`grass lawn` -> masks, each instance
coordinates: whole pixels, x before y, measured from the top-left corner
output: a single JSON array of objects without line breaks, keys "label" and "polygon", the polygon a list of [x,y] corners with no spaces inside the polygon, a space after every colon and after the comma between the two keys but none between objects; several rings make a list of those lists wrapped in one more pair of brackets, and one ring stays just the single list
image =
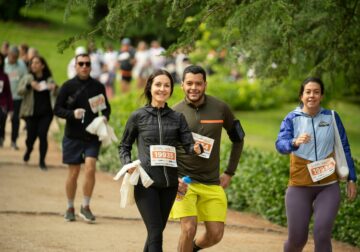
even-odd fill
[{"label": "grass lawn", "polygon": [[[296,104],[285,104],[280,108],[262,111],[244,111],[236,112],[236,115],[241,121],[246,134],[245,146],[255,147],[261,150],[270,151],[275,151],[275,146],[274,146],[280,127],[281,122],[288,113],[296,107]],[[329,103],[328,108],[332,108],[338,112],[342,120],[346,130],[351,148],[353,157],[360,160],[360,117],[358,116],[360,111],[360,106],[354,104],[336,101]]]},{"label": "grass lawn", "polygon": [[[84,17],[75,13],[69,19],[66,23],[63,23],[63,14],[57,10],[46,10],[41,7],[28,9],[23,7],[22,12],[25,17],[26,18],[19,22],[8,22],[0,21],[0,42],[7,40],[13,45],[18,45],[22,43],[27,43],[30,47],[34,47],[39,50],[39,52],[47,61],[51,70],[52,70],[54,78],[57,83],[62,84],[67,78],[66,71],[68,62],[74,55],[74,49],[70,48],[64,51],[63,54],[59,53],[57,45],[61,40],[69,38],[69,37],[86,30],[87,26],[84,20],[86,20],[86,16]],[[81,41],[76,45],[85,45],[85,41]]]}]

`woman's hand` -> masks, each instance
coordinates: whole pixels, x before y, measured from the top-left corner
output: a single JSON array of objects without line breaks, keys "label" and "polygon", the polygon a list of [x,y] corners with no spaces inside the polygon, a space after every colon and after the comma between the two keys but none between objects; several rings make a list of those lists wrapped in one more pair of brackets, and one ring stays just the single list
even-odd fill
[{"label": "woman's hand", "polygon": [[30,86],[31,84],[31,86],[34,90],[39,91],[39,89],[40,89],[37,81],[31,81]]},{"label": "woman's hand", "polygon": [[131,167],[133,168],[129,168],[127,171],[127,173],[131,174],[135,171],[136,167]]},{"label": "woman's hand", "polygon": [[353,201],[356,197],[357,194],[357,190],[356,183],[352,181],[348,181],[347,184],[347,196],[350,201]]},{"label": "woman's hand", "polygon": [[186,194],[187,188],[188,190],[188,185],[186,183],[185,184],[181,178],[178,178],[178,183],[179,181],[178,186],[178,192],[183,193],[181,194]]},{"label": "woman's hand", "polygon": [[295,138],[293,142],[294,147],[298,147],[302,144],[306,144],[306,143],[310,142],[311,138],[311,135],[307,133],[302,133],[299,137]]}]

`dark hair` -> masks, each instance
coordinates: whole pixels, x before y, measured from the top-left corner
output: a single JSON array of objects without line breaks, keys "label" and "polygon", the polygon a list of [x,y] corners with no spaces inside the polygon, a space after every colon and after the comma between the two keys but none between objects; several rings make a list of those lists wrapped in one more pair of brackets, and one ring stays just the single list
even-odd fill
[{"label": "dark hair", "polygon": [[5,58],[3,54],[1,52],[0,55],[0,60],[1,58],[0,63],[0,72],[4,72]]},{"label": "dark hair", "polygon": [[203,75],[203,80],[206,81],[206,74],[205,70],[201,67],[196,65],[191,65],[187,67],[186,67],[183,72],[182,81],[186,80],[185,79],[185,75],[188,73],[199,74],[199,73]]},{"label": "dark hair", "polygon": [[77,63],[78,57],[88,57],[90,60],[90,55],[87,53],[84,53],[76,55],[75,59],[75,63],[76,61]]},{"label": "dark hair", "polygon": [[35,74],[31,72],[31,67],[32,63],[35,58],[39,59],[42,64],[44,65],[43,72],[42,71],[43,75],[43,78],[46,79],[52,76],[52,73],[45,59],[41,56],[36,56],[32,57],[29,63],[29,67],[30,69],[29,71],[33,74]]},{"label": "dark hair", "polygon": [[157,70],[155,70],[148,78],[145,85],[144,90],[143,96],[146,98],[147,102],[147,104],[151,104],[152,97],[151,92],[151,87],[155,78],[156,77],[162,75],[166,75],[170,80],[171,87],[170,96],[172,95],[174,87],[174,83],[173,79],[171,75],[168,71],[161,69]]},{"label": "dark hair", "polygon": [[299,92],[300,105],[302,106],[304,104],[301,101],[301,97],[304,91],[306,85],[310,82],[314,82],[318,84],[319,84],[321,93],[322,96],[325,92],[324,85],[321,79],[316,77],[307,77],[302,83],[300,87]]}]

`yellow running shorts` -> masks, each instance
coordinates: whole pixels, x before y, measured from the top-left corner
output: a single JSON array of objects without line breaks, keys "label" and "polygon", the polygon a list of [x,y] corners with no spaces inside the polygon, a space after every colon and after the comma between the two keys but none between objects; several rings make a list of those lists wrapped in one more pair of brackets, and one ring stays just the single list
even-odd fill
[{"label": "yellow running shorts", "polygon": [[182,217],[197,216],[197,221],[214,221],[225,222],[227,209],[227,199],[224,190],[221,186],[217,185],[206,185],[197,183],[193,183],[188,186],[187,192],[184,198],[180,201],[175,201],[170,214],[170,219],[178,219]]}]

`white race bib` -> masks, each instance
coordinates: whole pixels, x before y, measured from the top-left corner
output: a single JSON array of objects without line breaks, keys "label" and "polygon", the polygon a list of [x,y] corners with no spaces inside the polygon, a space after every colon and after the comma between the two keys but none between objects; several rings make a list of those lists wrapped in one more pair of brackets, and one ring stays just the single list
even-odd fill
[{"label": "white race bib", "polygon": [[205,136],[199,135],[201,134],[194,133],[192,132],[193,137],[195,141],[196,142],[200,142],[204,149],[204,152],[198,156],[209,159],[214,143],[214,139],[209,138]]},{"label": "white race bib", "polygon": [[105,98],[103,94],[100,94],[98,95],[88,99],[91,109],[93,113],[97,113],[102,110],[106,109],[106,105]]},{"label": "white race bib", "polygon": [[313,162],[307,165],[309,172],[314,183],[320,180],[329,176],[334,173],[335,169],[335,164],[336,164],[335,160],[331,157],[329,158]]},{"label": "white race bib", "polygon": [[152,145],[151,144],[150,149],[151,166],[160,166],[177,167],[176,156],[176,151],[175,147],[166,145]]}]

